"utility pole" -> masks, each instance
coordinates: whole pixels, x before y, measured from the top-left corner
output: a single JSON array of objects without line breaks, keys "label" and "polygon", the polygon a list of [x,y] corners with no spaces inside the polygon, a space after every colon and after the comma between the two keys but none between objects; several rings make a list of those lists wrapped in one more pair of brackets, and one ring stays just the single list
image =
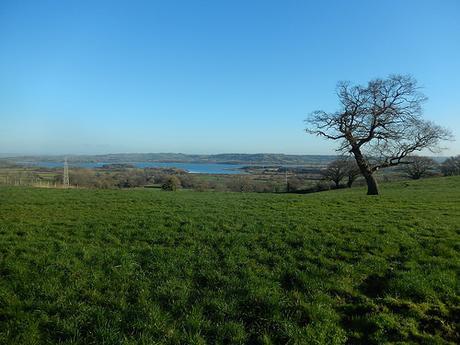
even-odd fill
[{"label": "utility pole", "polygon": [[286,168],[285,173],[285,178],[286,192],[289,192],[288,177],[288,172],[286,167],[285,170]]},{"label": "utility pole", "polygon": [[69,175],[68,165],[67,161],[67,157],[65,157],[64,165],[64,169],[63,182],[64,188],[68,188],[70,186]]}]

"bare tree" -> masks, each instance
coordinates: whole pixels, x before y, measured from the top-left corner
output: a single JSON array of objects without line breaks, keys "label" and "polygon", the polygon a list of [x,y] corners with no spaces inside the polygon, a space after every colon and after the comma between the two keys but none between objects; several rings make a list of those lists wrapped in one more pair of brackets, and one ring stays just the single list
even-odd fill
[{"label": "bare tree", "polygon": [[408,177],[412,179],[419,179],[423,177],[429,176],[436,167],[437,167],[437,163],[432,159],[428,157],[418,156],[411,156],[406,159],[411,164],[406,164],[403,168],[403,170]]},{"label": "bare tree", "polygon": [[448,159],[441,164],[441,171],[445,176],[449,176],[460,175],[460,155],[457,156],[448,158]]},{"label": "bare tree", "polygon": [[358,85],[353,86],[346,82],[339,82],[337,92],[341,105],[340,111],[330,113],[321,110],[313,112],[307,120],[307,132],[333,140],[341,141],[338,151],[349,152],[353,154],[359,168],[367,183],[369,195],[376,195],[380,192],[374,174],[377,170],[405,163],[404,158],[413,152],[424,149],[435,150],[441,140],[448,140],[451,136],[449,131],[433,123],[422,119],[422,103],[426,101],[426,97],[420,92],[415,80],[409,76],[393,75],[385,79],[373,79],[365,86]]},{"label": "bare tree", "polygon": [[359,176],[361,174],[358,165],[357,165],[355,160],[348,158],[347,159],[347,164],[346,168],[347,172],[347,188],[351,188],[354,182]]},{"label": "bare tree", "polygon": [[325,169],[321,170],[321,174],[325,180],[331,181],[334,182],[336,188],[339,188],[340,186],[341,181],[348,175],[348,162],[344,159],[337,159],[328,164],[328,165]]},{"label": "bare tree", "polygon": [[347,178],[347,187],[351,187],[354,182],[360,174],[360,171],[355,161],[349,157],[342,157],[329,163],[327,167],[321,171],[321,174],[325,180],[328,180],[334,182],[336,188],[340,188],[340,184],[343,179]]}]

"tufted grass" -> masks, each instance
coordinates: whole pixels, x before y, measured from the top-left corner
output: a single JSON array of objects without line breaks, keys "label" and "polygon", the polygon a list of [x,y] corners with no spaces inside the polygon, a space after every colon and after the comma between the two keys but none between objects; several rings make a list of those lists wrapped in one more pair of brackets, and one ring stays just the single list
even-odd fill
[{"label": "tufted grass", "polygon": [[339,190],[306,195],[238,193],[144,190],[64,190],[0,187],[0,343],[11,344],[369,344],[396,343],[453,344],[460,342],[460,177],[451,177],[385,184],[379,197],[366,196],[364,189]]}]

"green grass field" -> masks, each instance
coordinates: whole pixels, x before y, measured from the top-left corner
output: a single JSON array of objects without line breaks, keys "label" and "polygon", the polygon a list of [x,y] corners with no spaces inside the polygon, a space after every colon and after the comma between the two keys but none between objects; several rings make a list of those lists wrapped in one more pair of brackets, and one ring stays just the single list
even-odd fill
[{"label": "green grass field", "polygon": [[420,343],[425,344],[455,344],[460,342],[460,177],[383,184],[381,196],[370,197],[360,188],[303,195],[286,194],[167,192],[153,189],[131,190],[64,190],[0,187],[0,344],[346,344]]}]

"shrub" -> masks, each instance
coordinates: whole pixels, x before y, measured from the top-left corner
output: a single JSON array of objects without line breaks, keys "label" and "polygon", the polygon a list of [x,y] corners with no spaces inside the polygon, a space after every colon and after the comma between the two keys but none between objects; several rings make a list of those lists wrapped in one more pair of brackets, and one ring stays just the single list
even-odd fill
[{"label": "shrub", "polygon": [[295,192],[301,190],[304,184],[302,180],[296,177],[295,177],[288,179],[287,187],[287,191],[290,192]]},{"label": "shrub", "polygon": [[169,176],[165,183],[163,183],[162,188],[163,190],[168,191],[176,191],[181,185],[180,186],[180,181],[178,177],[174,175],[170,175],[172,176]]},{"label": "shrub", "polygon": [[234,178],[233,178],[228,182],[227,187],[229,191],[236,192],[249,192],[253,191],[253,186],[249,177],[243,176],[239,176]]}]

